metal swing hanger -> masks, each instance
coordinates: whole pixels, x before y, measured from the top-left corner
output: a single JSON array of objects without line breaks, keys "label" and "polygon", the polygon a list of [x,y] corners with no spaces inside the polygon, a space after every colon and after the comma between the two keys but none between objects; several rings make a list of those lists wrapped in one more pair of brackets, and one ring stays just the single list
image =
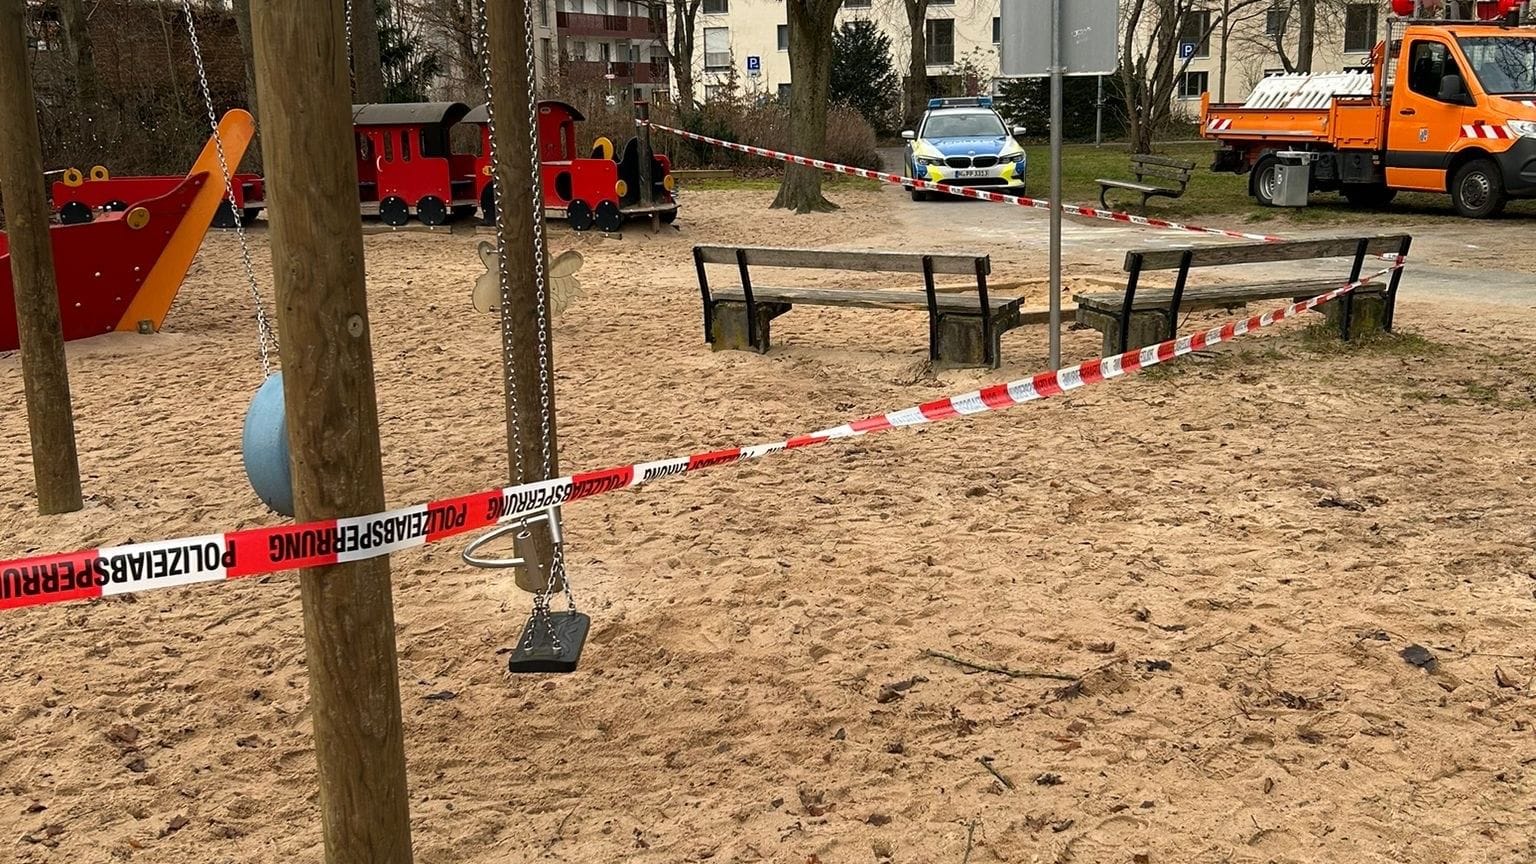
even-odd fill
[{"label": "metal swing hanger", "polygon": [[[558,506],[513,520],[473,541],[462,553],[466,563],[497,568],[530,567],[542,577],[542,590],[535,595],[534,608],[507,664],[512,673],[571,672],[576,668],[590,625],[590,618],[576,609],[574,594],[564,566],[564,551]],[[549,339],[550,302],[545,261],[545,238],[539,166],[537,101],[530,97],[528,106],[530,175],[532,188],[533,270],[537,327],[538,395],[543,476],[555,475],[552,448],[552,366]],[[516,365],[512,343],[507,339],[506,318],[513,308],[510,271],[505,240],[505,207],[497,206],[495,214],[498,270],[503,328],[504,389],[510,417],[515,424],[522,415],[517,384],[513,372]],[[487,99],[487,122],[491,131],[489,153],[494,183],[500,180],[500,162],[495,131],[495,94],[489,55],[489,30],[485,1],[479,0],[477,10],[481,72]],[[525,67],[530,94],[534,86],[536,71],[531,4],[523,3]],[[477,554],[488,542],[509,535],[524,539],[523,552],[512,558],[494,559]],[[546,524],[553,542],[553,556],[546,569],[537,552],[529,526]],[[569,608],[561,612],[551,612],[550,605],[558,581]],[[521,447],[514,446],[512,455],[519,477],[528,477]]]},{"label": "metal swing hanger", "polygon": [[264,380],[272,374],[271,353],[276,347],[276,335],[273,325],[265,312],[245,229],[243,209],[239,205],[233,186],[233,173],[228,163],[225,149],[211,95],[211,90],[196,28],[191,0],[180,0],[180,6],[186,22],[190,46],[198,75],[199,87],[210,126],[235,232],[240,246],[242,265],[255,311],[260,364]]}]

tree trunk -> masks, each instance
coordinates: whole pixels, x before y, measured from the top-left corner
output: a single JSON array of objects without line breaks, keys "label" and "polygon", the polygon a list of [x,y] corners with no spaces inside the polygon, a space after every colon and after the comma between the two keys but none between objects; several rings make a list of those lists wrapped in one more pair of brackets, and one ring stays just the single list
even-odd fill
[{"label": "tree trunk", "polygon": [[83,0],[59,0],[58,7],[65,50],[72,68],[76,96],[82,106],[89,108],[94,106],[98,89],[92,41],[89,32],[87,15],[83,6]]},{"label": "tree trunk", "polygon": [[1299,0],[1298,23],[1298,43],[1296,65],[1296,71],[1310,73],[1312,69],[1315,46],[1315,36],[1317,5],[1317,0]]},{"label": "tree trunk", "polygon": [[354,102],[361,104],[379,103],[384,100],[385,89],[381,64],[378,25],[378,11],[374,0],[351,0],[351,47],[354,84]]},{"label": "tree trunk", "polygon": [[[829,97],[830,70],[835,18],[841,0],[786,0],[792,82],[790,106],[791,146],[796,153],[814,158],[824,158]],[[789,165],[772,207],[794,210],[798,213],[833,210],[837,207],[822,196],[822,172],[809,166]]]},{"label": "tree trunk", "polygon": [[260,122],[258,107],[258,95],[256,91],[256,78],[251,26],[250,0],[233,0],[232,5],[242,52],[244,58],[246,89],[246,109]]},{"label": "tree trunk", "polygon": [[925,22],[929,0],[903,0],[910,31],[909,60],[903,112],[903,124],[906,128],[915,129],[923,114],[929,94],[926,70],[926,37]]},{"label": "tree trunk", "polygon": [[693,64],[697,15],[702,0],[677,0],[672,3],[672,64],[675,80],[676,102],[689,111],[695,107],[695,88]]}]

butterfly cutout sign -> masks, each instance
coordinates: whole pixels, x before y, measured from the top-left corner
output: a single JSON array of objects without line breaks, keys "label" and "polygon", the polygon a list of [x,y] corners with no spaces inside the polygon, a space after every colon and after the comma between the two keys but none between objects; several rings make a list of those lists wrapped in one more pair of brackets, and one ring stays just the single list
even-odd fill
[{"label": "butterfly cutout sign", "polygon": [[[546,276],[546,282],[551,316],[557,317],[577,299],[586,296],[576,275],[584,263],[584,257],[576,250],[567,250],[552,258]],[[472,298],[475,309],[483,313],[499,313],[501,300],[499,259],[494,244],[483,241],[478,244],[478,254],[487,272],[477,278]]]}]

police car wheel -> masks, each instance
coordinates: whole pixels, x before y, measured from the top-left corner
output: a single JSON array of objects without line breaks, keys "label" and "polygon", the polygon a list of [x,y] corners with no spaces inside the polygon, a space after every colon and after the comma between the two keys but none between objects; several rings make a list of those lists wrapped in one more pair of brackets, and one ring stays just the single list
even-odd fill
[{"label": "police car wheel", "polygon": [[910,189],[912,201],[919,202],[928,200],[930,196],[929,192],[922,190],[914,189]]}]

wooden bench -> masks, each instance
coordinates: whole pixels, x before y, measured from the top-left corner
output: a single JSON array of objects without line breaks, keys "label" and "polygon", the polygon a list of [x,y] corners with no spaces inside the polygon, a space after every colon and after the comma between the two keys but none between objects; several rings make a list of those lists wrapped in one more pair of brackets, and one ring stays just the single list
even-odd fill
[{"label": "wooden bench", "polygon": [[[1093,292],[1076,295],[1078,323],[1102,331],[1104,357],[1164,341],[1175,336],[1179,313],[1212,309],[1236,309],[1250,302],[1280,299],[1296,301],[1316,296],[1362,277],[1371,256],[1407,255],[1412,237],[1402,234],[1365,237],[1205,246],[1197,248],[1132,250],[1126,256],[1127,287],[1123,293]],[[1372,282],[1320,307],[1346,340],[1369,330],[1390,330],[1402,269],[1393,272],[1387,285]],[[1284,279],[1242,284],[1188,286],[1190,269],[1216,266],[1336,258],[1351,258],[1350,272],[1312,279]],[[1137,291],[1142,272],[1176,270],[1174,287]],[[1382,269],[1390,262],[1378,260]]]},{"label": "wooden bench", "polygon": [[[771,344],[770,323],[797,304],[878,309],[927,311],[929,319],[929,358],[938,365],[954,367],[1000,366],[1000,334],[1034,319],[1020,313],[1021,298],[989,294],[990,259],[987,255],[819,250],[786,248],[697,246],[693,251],[702,299],[705,338],[714,350],[753,350],[764,354]],[[750,267],[762,267],[923,274],[922,288],[903,290],[796,287],[773,287],[755,283]],[[734,265],[739,279],[739,285],[711,288],[706,265]],[[937,275],[963,275],[975,280],[960,291],[934,284]]]},{"label": "wooden bench", "polygon": [[[1195,166],[1195,162],[1153,155],[1135,154],[1130,157],[1130,169],[1136,176],[1136,182],[1101,178],[1095,181],[1101,186],[1100,201],[1105,209],[1112,209],[1107,197],[1111,190],[1122,189],[1141,193],[1141,210],[1145,212],[1149,199],[1155,197],[1179,198],[1184,194]],[[1149,178],[1165,181],[1161,183],[1148,182]]]}]

